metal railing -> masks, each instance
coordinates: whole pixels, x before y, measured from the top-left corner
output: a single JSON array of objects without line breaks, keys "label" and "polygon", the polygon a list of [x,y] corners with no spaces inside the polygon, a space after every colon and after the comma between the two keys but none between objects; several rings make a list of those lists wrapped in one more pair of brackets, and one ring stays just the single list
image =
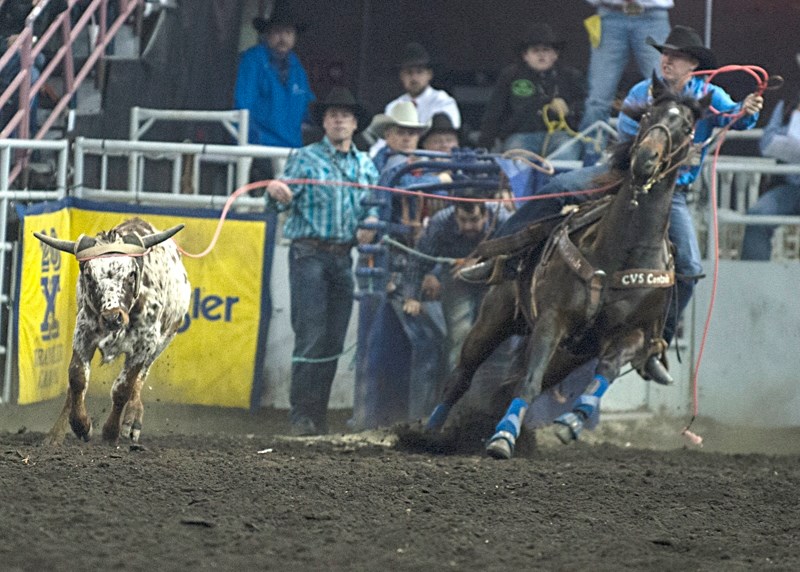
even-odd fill
[{"label": "metal railing", "polygon": [[[108,0],[90,0],[73,26],[72,17],[73,9],[80,0],[67,0],[67,8],[56,16],[40,38],[35,38],[33,30],[36,22],[46,10],[51,0],[42,0],[31,12],[22,31],[0,58],[0,70],[6,67],[16,56],[20,60],[20,69],[7,88],[0,96],[0,107],[7,105],[16,94],[17,110],[5,126],[0,126],[0,139],[8,138],[16,133],[20,139],[41,140],[65,111],[75,95],[78,87],[89,74],[100,58],[105,55],[106,46],[134,11],[142,6],[144,0],[119,0],[119,14],[109,27],[107,22]],[[37,95],[59,66],[61,66],[64,84],[64,91],[45,120],[35,133],[30,133],[30,121],[31,105]],[[76,71],[74,48],[75,42],[93,18],[99,22],[96,42],[83,65]],[[45,47],[60,32],[61,45],[46,64],[37,79],[33,81],[34,63]],[[17,157],[9,177],[13,183],[28,160],[27,153]]]},{"label": "metal railing", "polygon": [[[239,146],[246,146],[248,142],[249,111],[245,109],[226,111],[207,111],[151,109],[134,106],[130,113],[130,141],[138,141],[158,121],[184,122],[195,121],[221,123],[225,130],[232,136]],[[222,163],[228,165],[227,176],[227,194],[247,183],[252,160],[252,155],[239,156],[231,163],[229,155],[218,156],[208,153],[191,155],[194,162],[192,187],[196,192],[199,187],[200,164],[204,161]],[[130,153],[128,171],[130,189],[136,188],[142,191],[144,162],[141,155],[137,153]],[[173,184],[181,177],[182,165],[178,161],[173,172]],[[231,168],[235,163],[236,167],[235,179]]]},{"label": "metal railing", "polygon": [[[16,319],[14,293],[16,289],[15,281],[17,273],[16,269],[18,241],[16,236],[9,236],[9,215],[13,207],[12,202],[38,202],[48,200],[59,200],[67,195],[67,178],[69,151],[68,141],[39,141],[7,139],[0,142],[0,237],[0,303],[6,310],[5,319],[0,325],[0,356],[4,360],[2,391],[0,395],[0,403],[8,403],[11,398],[11,383],[13,362],[14,324]],[[10,177],[13,155],[16,150],[45,150],[57,153],[56,189],[38,191],[10,189]],[[11,258],[10,272],[6,272],[6,257],[10,252]]]},{"label": "metal railing", "polygon": [[[257,158],[286,159],[292,149],[251,145],[233,145],[90,139],[79,137],[75,139],[74,160],[74,194],[78,197],[99,200],[137,204],[150,203],[164,205],[221,208],[234,189],[228,184],[221,193],[203,194],[199,192],[199,167],[203,157],[227,158],[233,161]],[[145,164],[141,159],[147,157],[171,163],[170,189],[165,192],[144,190]],[[122,157],[128,160],[129,169],[126,188],[110,188],[108,174],[110,157]],[[194,157],[192,179],[198,182],[189,194],[182,193],[181,177],[186,156]],[[86,180],[86,159],[90,156],[100,157],[100,175],[98,187],[91,187]],[[237,202],[237,206],[264,208],[264,200],[242,196]],[[138,157],[136,162],[131,161],[131,157]]]}]

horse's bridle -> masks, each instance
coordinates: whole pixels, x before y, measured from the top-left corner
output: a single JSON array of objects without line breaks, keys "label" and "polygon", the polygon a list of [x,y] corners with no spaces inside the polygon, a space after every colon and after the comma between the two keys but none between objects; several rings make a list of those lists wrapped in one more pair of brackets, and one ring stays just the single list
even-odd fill
[{"label": "horse's bridle", "polygon": [[[639,194],[647,194],[652,187],[686,162],[690,154],[688,152],[678,159],[678,154],[691,145],[695,134],[694,127],[688,132],[681,143],[673,149],[673,140],[671,131],[662,123],[656,123],[640,131],[637,135],[631,149],[638,147],[641,142],[652,132],[659,129],[664,131],[667,141],[665,148],[666,152],[662,152],[657,167],[643,184],[633,184],[634,196],[631,203],[634,207],[638,205],[637,199]],[[632,154],[630,170],[632,174],[636,158]]]}]

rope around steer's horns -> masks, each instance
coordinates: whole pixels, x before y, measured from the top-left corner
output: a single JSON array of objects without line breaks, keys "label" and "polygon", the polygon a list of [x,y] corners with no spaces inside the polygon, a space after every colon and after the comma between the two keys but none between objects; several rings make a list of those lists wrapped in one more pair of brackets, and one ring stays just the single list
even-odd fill
[{"label": "rope around steer's horns", "polygon": [[183,223],[169,229],[139,238],[138,235],[133,235],[140,239],[140,244],[118,243],[97,244],[78,250],[83,238],[89,238],[82,234],[77,241],[70,241],[59,239],[37,232],[33,232],[34,236],[44,243],[58,250],[72,254],[80,261],[107,255],[142,256],[154,246],[169,239],[185,227]]}]

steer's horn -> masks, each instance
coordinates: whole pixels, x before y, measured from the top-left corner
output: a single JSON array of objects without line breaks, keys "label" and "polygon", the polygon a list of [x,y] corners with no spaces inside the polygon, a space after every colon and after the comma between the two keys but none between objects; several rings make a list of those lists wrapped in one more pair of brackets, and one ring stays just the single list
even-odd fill
[{"label": "steer's horn", "polygon": [[183,229],[185,225],[181,224],[166,230],[150,235],[142,237],[142,242],[146,249],[158,244],[170,238]]},{"label": "steer's horn", "polygon": [[37,232],[33,232],[34,236],[41,241],[55,249],[71,254],[75,254],[75,242],[71,241],[63,240],[51,237],[48,235]]}]

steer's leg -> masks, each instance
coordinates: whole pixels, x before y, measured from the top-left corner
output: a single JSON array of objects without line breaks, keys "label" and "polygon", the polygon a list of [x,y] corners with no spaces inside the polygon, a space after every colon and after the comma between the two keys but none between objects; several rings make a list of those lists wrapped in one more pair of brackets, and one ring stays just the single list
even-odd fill
[{"label": "steer's leg", "polygon": [[58,418],[46,439],[46,444],[60,445],[65,438],[68,426],[71,427],[76,436],[86,442],[91,438],[92,424],[85,405],[85,395],[88,385],[90,370],[90,363],[94,350],[93,348],[86,358],[81,358],[78,351],[74,349],[69,367],[69,384],[65,403]]},{"label": "steer's leg", "polygon": [[141,387],[142,382],[140,376],[143,368],[142,364],[130,364],[126,359],[126,363],[122,371],[115,380],[111,390],[112,404],[110,413],[103,427],[103,438],[106,442],[113,443],[117,443],[120,433],[120,427],[122,414],[132,395],[137,384]]},{"label": "steer's leg", "polygon": [[610,341],[603,351],[595,371],[594,379],[589,385],[584,393],[575,401],[573,410],[558,417],[555,421],[555,434],[564,444],[568,444],[578,439],[586,421],[595,413],[599,407],[600,400],[610,385],[618,375],[623,365],[629,362],[644,345],[645,337],[642,330],[635,330]]},{"label": "steer's leg", "polygon": [[141,390],[149,370],[149,368],[142,371],[135,382],[129,399],[123,413],[120,434],[122,438],[130,438],[134,443],[138,443],[142,427],[143,411],[144,411],[143,404],[141,400]]},{"label": "steer's leg", "polygon": [[560,320],[555,310],[547,309],[538,317],[531,334],[527,376],[524,384],[509,406],[505,414],[496,427],[495,433],[490,439],[486,449],[489,456],[499,459],[508,459],[512,457],[515,445],[522,428],[522,423],[528,408],[533,399],[540,393],[542,380],[564,334],[565,328],[563,320]]},{"label": "steer's leg", "polygon": [[509,282],[493,287],[486,295],[482,303],[478,318],[468,334],[462,346],[456,366],[447,377],[441,402],[436,406],[428,420],[426,428],[433,431],[441,428],[447,419],[451,409],[467,391],[478,368],[494,351],[506,339],[515,333],[515,321],[524,319],[520,317],[515,320],[516,300],[513,283]]}]

